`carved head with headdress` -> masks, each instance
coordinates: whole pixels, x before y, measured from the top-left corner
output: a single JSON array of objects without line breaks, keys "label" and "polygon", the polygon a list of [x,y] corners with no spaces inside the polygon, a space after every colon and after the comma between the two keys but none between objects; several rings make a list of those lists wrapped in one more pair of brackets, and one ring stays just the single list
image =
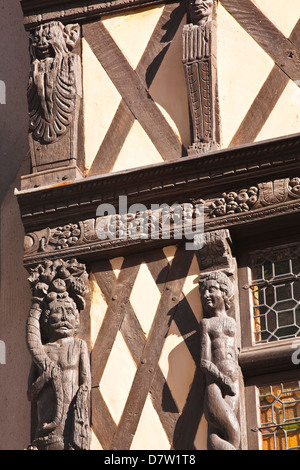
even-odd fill
[{"label": "carved head with headdress", "polygon": [[87,274],[85,270],[85,266],[74,260],[67,261],[57,260],[53,262],[48,260],[38,266],[32,270],[29,280],[33,293],[33,298],[39,301],[43,311],[41,317],[41,335],[43,338],[43,342],[59,337],[72,336],[76,334],[79,324],[79,312],[84,309],[85,305],[84,297],[87,292]]}]

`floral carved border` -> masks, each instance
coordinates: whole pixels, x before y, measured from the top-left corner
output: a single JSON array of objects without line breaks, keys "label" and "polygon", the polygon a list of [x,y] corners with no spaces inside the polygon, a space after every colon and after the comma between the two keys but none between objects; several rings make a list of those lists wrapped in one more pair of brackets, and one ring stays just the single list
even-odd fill
[{"label": "floral carved border", "polygon": [[[78,221],[73,221],[64,225],[49,227],[26,234],[24,260],[26,264],[34,264],[47,255],[69,257],[70,253],[86,255],[98,252],[106,254],[116,250],[132,248],[142,244],[154,246],[161,244],[176,243],[184,232],[182,226],[183,219],[174,214],[162,211],[156,212],[149,209],[147,213],[147,218],[142,218],[140,213],[117,214],[113,216],[101,216]],[[191,198],[180,204],[174,202],[173,207],[182,207],[184,217],[191,221],[191,229],[196,236],[199,230],[196,221],[199,214],[199,207],[203,204],[205,232],[261,220],[268,218],[300,211],[300,177],[293,177],[278,180],[260,183],[247,189],[234,190],[221,194],[221,197],[204,200],[200,198]],[[157,232],[155,237],[151,237],[152,232],[147,228],[157,220]],[[112,221],[117,222],[117,233],[110,232],[109,225]],[[108,236],[102,240],[99,236],[99,227],[106,230]],[[139,229],[143,236],[136,236]],[[168,232],[169,238],[164,236]]]}]

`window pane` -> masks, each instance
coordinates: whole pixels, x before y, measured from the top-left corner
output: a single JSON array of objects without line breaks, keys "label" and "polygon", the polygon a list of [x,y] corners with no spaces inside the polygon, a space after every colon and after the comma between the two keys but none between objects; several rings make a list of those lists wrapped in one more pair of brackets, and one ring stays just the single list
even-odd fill
[{"label": "window pane", "polygon": [[300,264],[300,251],[297,245],[286,247],[282,247],[255,253],[250,256],[252,279],[251,292],[252,290],[253,316],[253,325],[254,339],[255,343],[269,342],[294,337],[300,336],[300,278],[298,279]]},{"label": "window pane", "polygon": [[300,449],[300,382],[296,381],[285,383],[261,387],[259,389],[260,417],[260,426],[259,431],[262,437],[262,446],[263,450],[277,450]]}]

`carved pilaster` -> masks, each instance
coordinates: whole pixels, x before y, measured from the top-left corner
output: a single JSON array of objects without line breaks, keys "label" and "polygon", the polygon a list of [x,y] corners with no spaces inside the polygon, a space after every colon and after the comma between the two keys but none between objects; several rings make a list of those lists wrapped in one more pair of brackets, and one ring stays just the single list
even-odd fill
[{"label": "carved pilaster", "polygon": [[81,63],[79,55],[73,52],[80,35],[80,28],[78,24],[64,26],[61,22],[54,21],[40,25],[30,32],[30,45],[31,65],[28,88],[29,136],[32,170],[32,174],[22,178],[22,187],[26,189],[30,187],[58,183],[67,179],[72,180],[81,175],[76,166],[78,147],[78,121],[82,94],[81,73]]},{"label": "carved pilaster", "polygon": [[187,82],[192,129],[192,138],[193,142],[188,151],[189,154],[202,153],[212,150],[218,149],[220,144],[220,125],[218,93],[217,68],[217,27],[216,22],[217,0],[188,0],[187,3],[189,23],[183,27],[183,63]]},{"label": "carved pilaster", "polygon": [[32,270],[29,279],[32,291],[32,303],[27,321],[26,337],[28,346],[33,362],[29,383],[28,399],[36,404],[38,421],[34,438],[28,449],[43,450],[84,450],[89,448],[89,426],[88,399],[91,385],[89,355],[86,343],[76,336],[79,324],[79,312],[84,309],[85,305],[84,297],[87,293],[87,273],[84,265],[79,263],[75,260],[65,261],[60,259],[53,261],[45,261]]},{"label": "carved pilaster", "polygon": [[204,375],[205,381],[204,411],[208,425],[207,450],[240,450],[243,446],[243,435],[242,428],[243,414],[242,395],[241,391],[243,386],[242,376],[238,361],[240,338],[240,330],[238,310],[235,261],[231,254],[229,233],[226,229],[206,234],[203,247],[199,252],[200,276],[199,284],[203,311],[203,318],[200,322],[200,367]]}]

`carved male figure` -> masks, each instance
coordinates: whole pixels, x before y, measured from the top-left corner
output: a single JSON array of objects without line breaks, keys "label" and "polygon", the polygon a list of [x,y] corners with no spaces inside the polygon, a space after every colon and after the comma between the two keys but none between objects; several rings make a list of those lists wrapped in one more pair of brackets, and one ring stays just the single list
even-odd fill
[{"label": "carved male figure", "polygon": [[208,424],[208,450],[234,450],[239,448],[240,442],[240,425],[237,417],[239,400],[239,370],[236,340],[236,321],[231,317],[227,315],[233,293],[231,282],[224,272],[211,272],[200,279],[200,288],[204,317],[200,323],[201,350],[200,365],[206,379],[205,404],[205,414]]},{"label": "carved male figure", "polygon": [[193,24],[197,24],[197,25],[205,23],[210,18],[211,18],[213,11],[213,5],[214,1],[212,0],[189,0],[188,3],[189,11],[191,20]]},{"label": "carved male figure", "polygon": [[45,450],[56,450],[87,449],[89,441],[89,425],[87,401],[90,389],[90,368],[88,351],[86,343],[75,336],[79,325],[79,311],[84,305],[83,296],[86,291],[86,273],[83,266],[73,260],[68,263],[60,260],[53,263],[49,261],[37,267],[32,273],[30,280],[33,290],[33,301],[27,323],[27,343],[33,358],[33,362],[28,393],[28,397],[31,401],[36,402],[38,423],[34,439],[30,448]]},{"label": "carved male figure", "polygon": [[220,142],[220,121],[217,79],[217,37],[216,28],[217,0],[188,0],[187,2],[189,23],[183,27],[183,63],[185,71],[189,97],[189,101],[192,123],[192,138],[193,142],[189,150],[189,154],[198,153],[204,153],[219,148]]}]

